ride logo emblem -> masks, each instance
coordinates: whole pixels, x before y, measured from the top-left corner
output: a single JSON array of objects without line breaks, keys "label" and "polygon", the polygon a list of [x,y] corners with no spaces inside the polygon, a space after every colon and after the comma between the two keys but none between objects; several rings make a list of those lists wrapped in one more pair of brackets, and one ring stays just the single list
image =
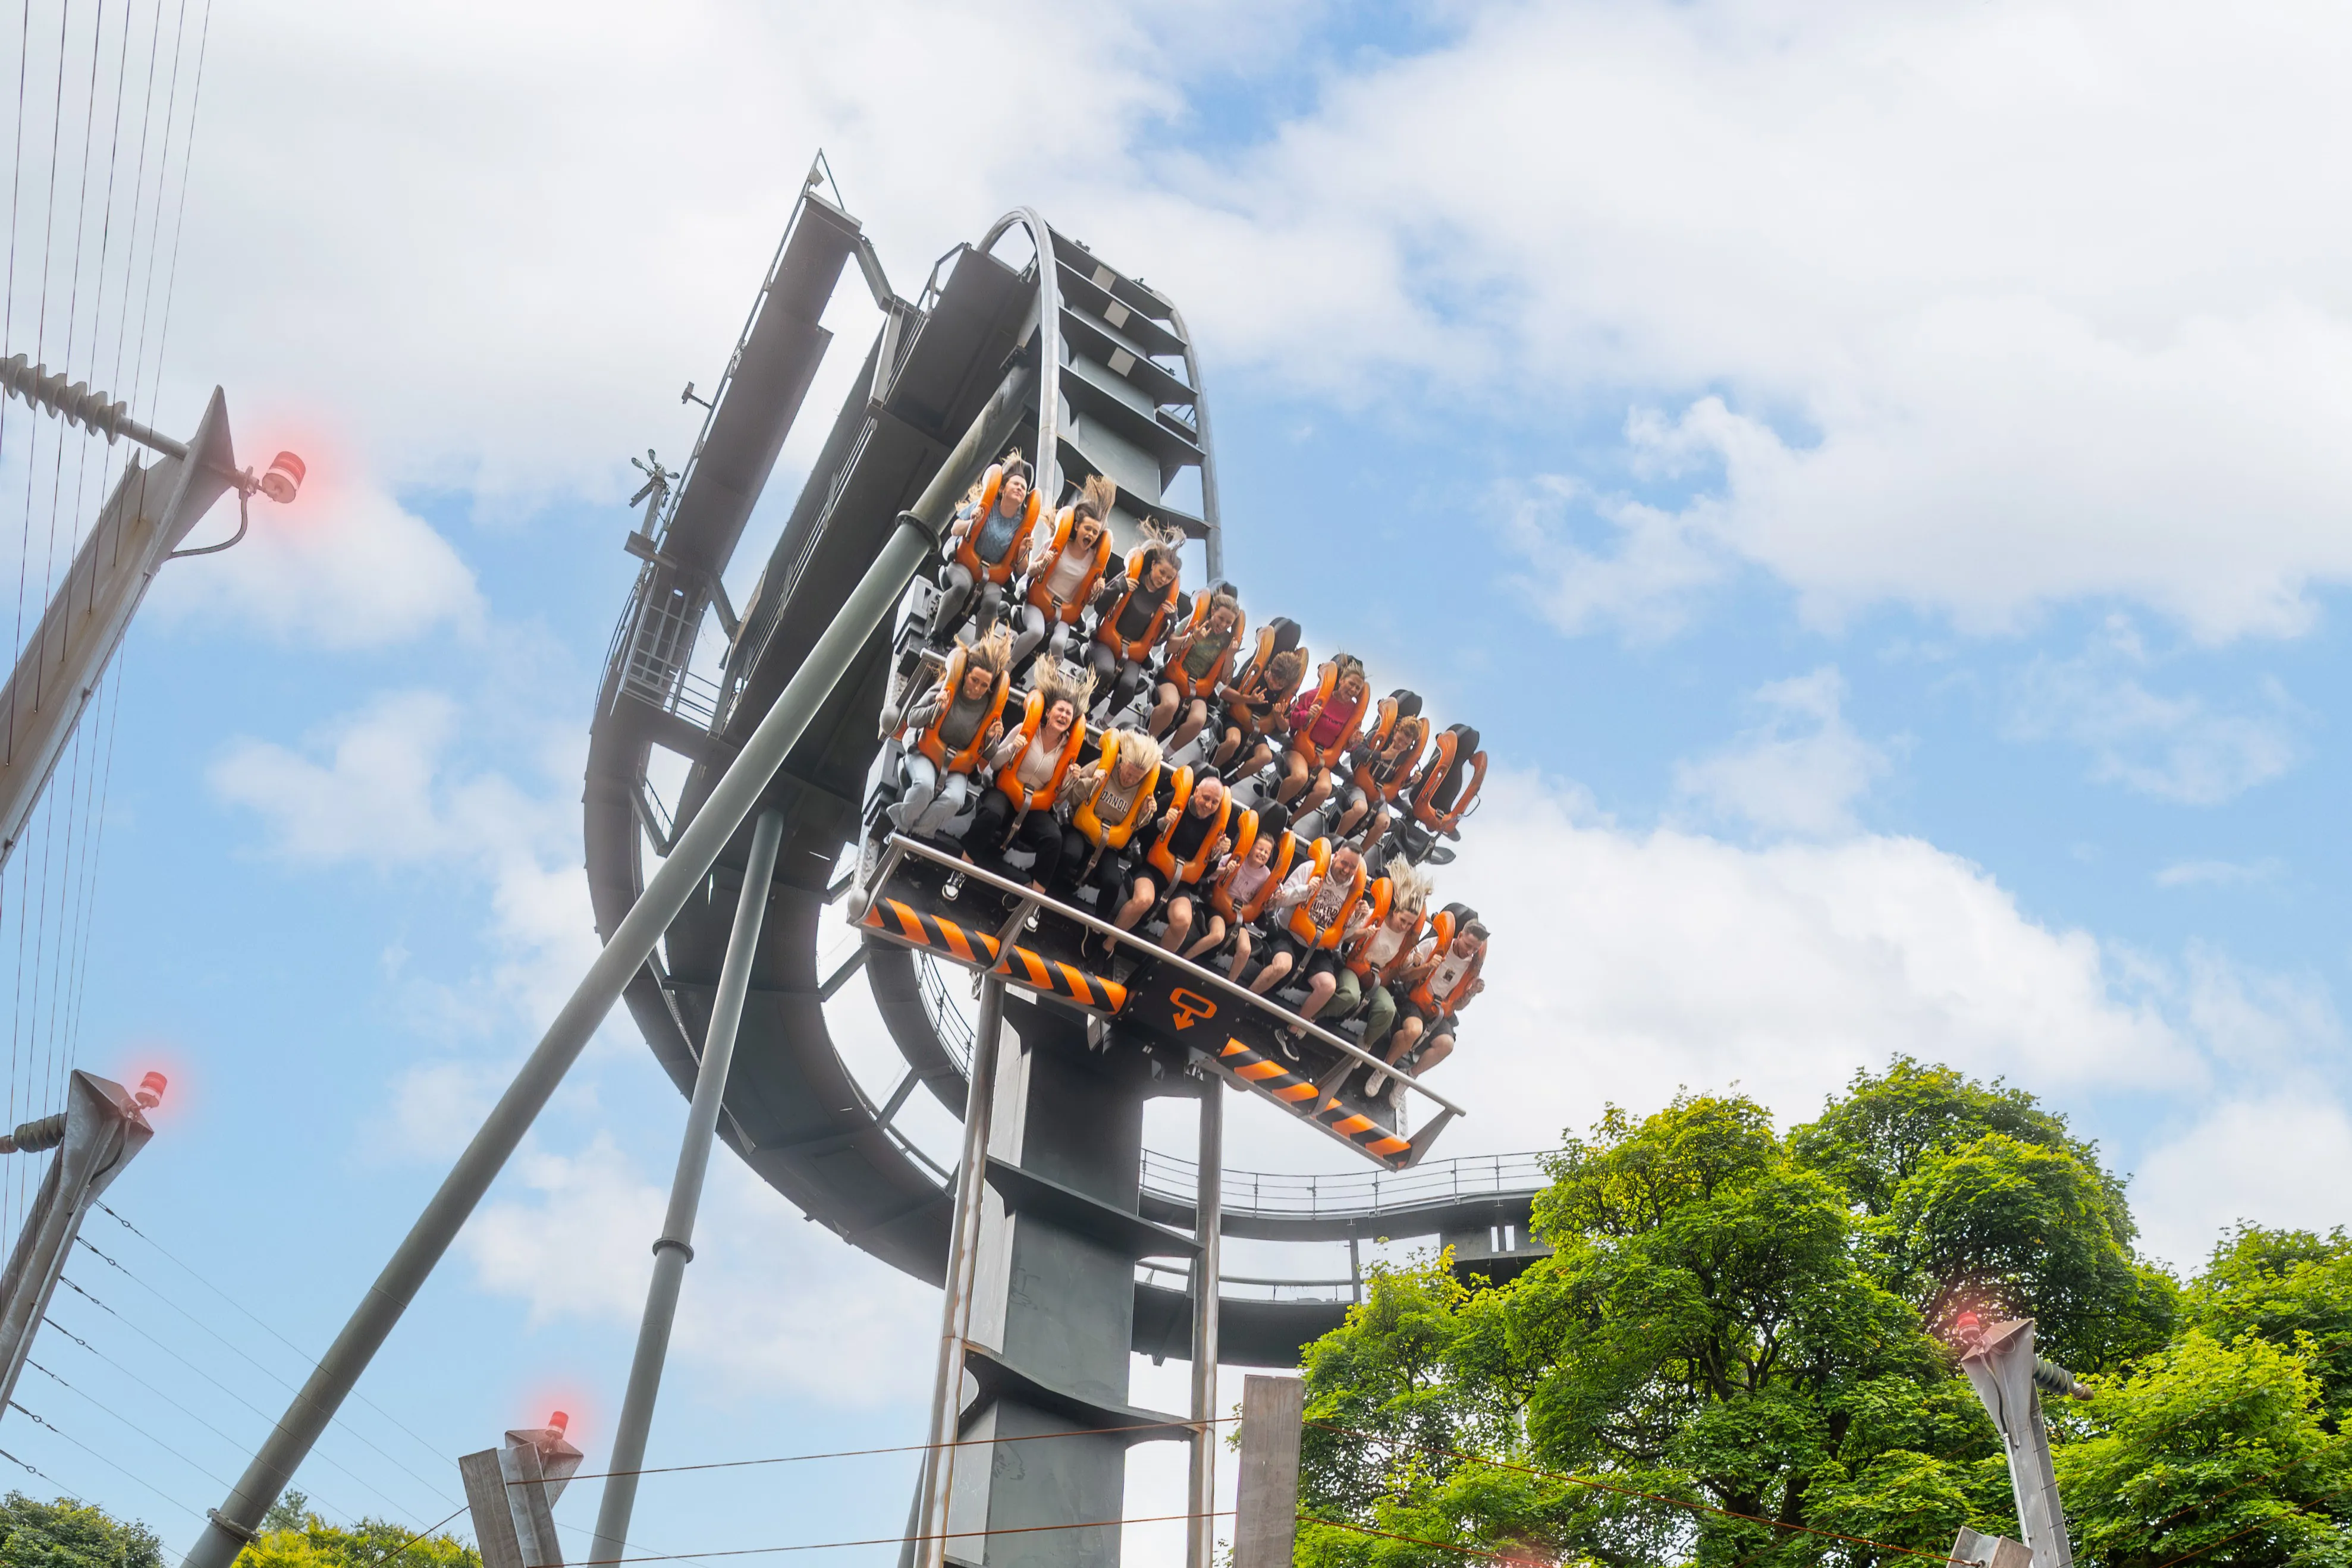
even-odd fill
[{"label": "ride logo emblem", "polygon": [[1196,1027],[1215,1021],[1223,1012],[1241,1010],[1241,1004],[1214,997],[1204,988],[1187,983],[1189,977],[1179,977],[1175,981],[1132,991],[1122,1019],[1157,1033],[1166,1032],[1213,1053],[1216,1046],[1206,1038],[1208,1031],[1193,1034]]}]

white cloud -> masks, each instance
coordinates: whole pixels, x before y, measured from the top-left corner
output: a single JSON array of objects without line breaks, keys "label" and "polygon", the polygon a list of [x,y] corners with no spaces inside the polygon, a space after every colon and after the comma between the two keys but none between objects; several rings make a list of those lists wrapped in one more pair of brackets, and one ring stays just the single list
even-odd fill
[{"label": "white cloud", "polygon": [[[174,562],[158,579],[152,603],[168,619],[263,632],[276,640],[333,649],[373,648],[398,643],[444,625],[465,633],[480,630],[485,608],[472,571],[443,535],[381,492],[328,474],[288,508],[257,498],[252,505],[252,526],[245,540],[220,555]],[[187,541],[194,546],[216,542],[236,527],[232,497]]]},{"label": "white cloud", "polygon": [[2249,862],[2216,859],[2187,860],[2172,862],[2160,869],[2152,878],[2158,886],[2167,887],[2244,886],[2277,882],[2285,873],[2284,862],[2275,857],[2264,857]]},{"label": "white cloud", "polygon": [[2286,772],[2303,754],[2294,726],[2298,709],[2276,682],[2263,681],[2253,699],[2224,706],[2196,694],[2167,695],[2151,690],[2138,676],[2154,663],[2128,620],[2116,615],[2079,656],[2061,660],[2040,655],[2018,674],[2010,695],[2005,727],[2013,739],[2063,737],[2091,751],[2093,779],[2187,805],[2216,805]]},{"label": "white cloud", "polygon": [[[1564,632],[1577,634],[1614,623],[1633,642],[1655,641],[1684,629],[1704,591],[1727,575],[1721,552],[1680,517],[1631,499],[1593,496],[1570,476],[1545,476],[1500,498],[1505,541],[1528,565],[1517,586],[1545,618]],[[1577,522],[1587,513],[1606,529],[1596,544],[1581,540]]]},{"label": "white cloud", "polygon": [[1747,823],[1765,833],[1826,838],[1854,831],[1853,805],[1892,766],[1885,750],[1866,741],[1847,724],[1841,710],[1847,685],[1833,665],[1809,674],[1765,685],[1754,696],[1768,716],[1727,748],[1696,762],[1678,763],[1674,772],[1676,794],[1724,818]]},{"label": "white cloud", "polygon": [[[739,1393],[788,1392],[814,1395],[838,1405],[865,1406],[919,1397],[928,1385],[930,1363],[905,1352],[936,1328],[937,1293],[810,1224],[722,1148],[715,1153],[673,1340],[674,1353],[721,1373]],[[515,1177],[529,1195],[491,1201],[469,1223],[459,1242],[485,1289],[527,1301],[534,1324],[569,1316],[625,1324],[639,1317],[651,1269],[650,1244],[662,1224],[666,1195],[602,1134],[578,1154],[526,1153],[516,1161]]]},{"label": "white cloud", "polygon": [[1492,778],[1474,837],[1444,889],[1485,912],[1496,932],[1486,992],[1465,1017],[1461,1052],[1442,1070],[1443,1088],[1475,1109],[1454,1150],[1542,1147],[1566,1125],[1581,1128],[1610,1101],[1643,1110],[1663,1103],[1680,1086],[1717,1090],[1736,1082],[1788,1119],[1800,1119],[1855,1071],[1902,1051],[2061,1094],[2095,1086],[2115,1094],[2174,1094],[2202,1083],[2206,1071],[2192,1031],[2175,1018],[2177,977],[2151,986],[2144,965],[2084,932],[2040,925],[1983,869],[1917,840],[1873,835],[1750,849],[1671,828],[1634,832],[1594,817],[1525,774]]},{"label": "white cloud", "polygon": [[2223,1229],[2242,1218],[2273,1227],[2326,1230],[2347,1221],[2342,1196],[2352,1184],[2352,1118],[2333,1097],[2305,1092],[2282,1092],[2225,1102],[2153,1152],[2141,1165],[2131,1189],[2147,1250],[2181,1269],[2200,1266]]},{"label": "white cloud", "polygon": [[409,981],[411,1000],[455,1022],[520,1014],[533,1022],[551,1016],[597,951],[586,891],[577,870],[577,799],[560,785],[535,796],[496,770],[465,772],[451,758],[465,715],[446,693],[414,691],[385,695],[321,731],[302,750],[248,737],[233,742],[209,771],[215,793],[259,815],[275,853],[319,868],[357,862],[382,871],[422,865],[453,866],[488,886],[492,968],[461,995],[421,978]]},{"label": "white cloud", "polygon": [[[2341,78],[2352,23],[2323,6],[2291,7],[2256,24],[2209,8],[2012,0],[1947,11],[1757,0],[1466,8],[1418,56],[1353,55],[1321,76],[1318,95],[1259,141],[1186,152],[1190,89],[1255,69],[1301,74],[1288,47],[1312,7],[1098,8],[1029,0],[982,13],[919,1],[776,10],[705,0],[652,38],[610,5],[360,15],[277,1],[219,16],[174,340],[176,410],[217,377],[233,387],[248,450],[319,441],[383,484],[461,484],[491,499],[573,491],[617,501],[627,452],[691,439],[670,388],[713,378],[801,175],[800,150],[824,144],[904,291],[942,248],[1024,201],[1171,291],[1206,342],[1213,378],[1249,364],[1347,403],[1433,395],[1544,423],[1633,421],[1600,467],[1685,477],[1683,491],[1591,508],[1613,538],[1599,548],[1548,526],[1523,533],[1562,624],[1656,626],[1743,560],[1780,575],[1821,621],[1891,599],[1993,629],[2080,595],[2128,595],[2215,639],[2306,627],[2313,584],[2352,580],[2352,454],[2336,438],[2352,399],[2352,314],[2334,285],[2352,256]],[[971,112],[971,66],[1020,37],[1027,80],[1085,84],[1084,136],[1060,93],[1013,94],[992,113]],[[873,325],[861,303],[839,325],[861,338]]]}]

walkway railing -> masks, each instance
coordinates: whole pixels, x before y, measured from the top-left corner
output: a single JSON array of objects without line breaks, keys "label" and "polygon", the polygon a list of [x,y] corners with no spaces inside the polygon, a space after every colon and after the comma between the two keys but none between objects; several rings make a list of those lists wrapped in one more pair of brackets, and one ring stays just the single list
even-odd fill
[{"label": "walkway railing", "polygon": [[[1549,1186],[1542,1152],[1532,1151],[1430,1162],[1405,1171],[1294,1175],[1227,1170],[1223,1178],[1223,1205],[1226,1215],[1304,1219],[1372,1215],[1440,1204],[1460,1198],[1527,1192]],[[1146,1148],[1143,1155],[1142,1186],[1152,1196],[1189,1206],[1197,1188],[1195,1163]]]}]

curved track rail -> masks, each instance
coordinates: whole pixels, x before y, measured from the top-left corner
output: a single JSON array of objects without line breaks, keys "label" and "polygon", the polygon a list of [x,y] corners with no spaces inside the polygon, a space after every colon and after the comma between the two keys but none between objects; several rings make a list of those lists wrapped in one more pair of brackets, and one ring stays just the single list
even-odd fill
[{"label": "curved track rail", "polygon": [[[1196,358],[1175,307],[1022,208],[942,259],[916,303],[893,294],[856,220],[811,191],[796,209],[667,514],[629,545],[645,560],[613,643],[592,728],[583,809],[587,871],[599,935],[608,936],[646,884],[646,854],[663,855],[871,560],[892,525],[999,386],[1024,378],[1032,410],[1004,437],[1035,436],[1041,486],[1055,497],[1066,459],[1118,481],[1122,529],[1146,511],[1181,523],[1221,570],[1216,487]],[[892,1124],[899,1105],[919,1084],[961,1116],[966,1072],[939,978],[905,948],[869,945],[830,977],[817,972],[822,915],[858,825],[889,656],[887,627],[869,643],[767,791],[787,825],[719,1129],[736,1154],[812,1218],[909,1274],[940,1283],[948,1252],[949,1176]],[[1224,1235],[1316,1242],[1435,1233],[1456,1240],[1457,1256],[1507,1268],[1529,1254],[1521,1238],[1541,1173],[1524,1155],[1431,1163],[1403,1175],[1298,1177],[1225,1173]],[[819,318],[854,257],[885,319],[740,619],[719,586],[830,340]],[[750,838],[747,825],[625,995],[633,1018],[681,1093],[689,1093]],[[1244,1364],[1284,1364],[1343,1316],[1353,1282],[1227,1280],[1221,1295],[1223,1359]],[[866,1094],[834,1048],[823,1005],[860,967],[909,1071],[881,1104]],[[1134,1348],[1156,1355],[1184,1353],[1191,1315],[1183,1283],[1139,1269]],[[1192,1225],[1191,1166],[1148,1155],[1141,1212],[1162,1224]],[[656,747],[685,758],[689,772],[673,812],[647,779]],[[698,674],[696,644],[712,613],[728,640],[723,667]],[[1034,256],[1017,267],[992,254],[1014,226],[1032,238]],[[1199,476],[1198,516],[1167,489],[1189,467]]]}]

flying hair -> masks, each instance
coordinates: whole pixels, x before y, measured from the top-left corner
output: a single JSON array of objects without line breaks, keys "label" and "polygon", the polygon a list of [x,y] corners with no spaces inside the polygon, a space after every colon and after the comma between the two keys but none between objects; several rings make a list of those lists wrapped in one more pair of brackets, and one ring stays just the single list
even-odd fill
[{"label": "flying hair", "polygon": [[1069,701],[1077,715],[1084,716],[1096,685],[1096,675],[1090,668],[1073,675],[1059,661],[1048,656],[1040,656],[1033,666],[1032,679],[1033,688],[1047,709],[1056,701]]},{"label": "flying hair", "polygon": [[1034,475],[1030,465],[1024,460],[1021,449],[1016,446],[1008,449],[998,461],[1004,478],[1009,479],[1017,476],[1026,484],[1034,485]]},{"label": "flying hair", "polygon": [[1008,672],[1011,664],[1013,635],[1009,628],[1000,624],[979,642],[964,643],[969,668],[983,668],[992,675],[1003,676]]},{"label": "flying hair", "polygon": [[1391,907],[1407,909],[1418,912],[1424,908],[1433,884],[1427,873],[1410,864],[1401,864],[1387,872],[1391,886]]},{"label": "flying hair", "polygon": [[1081,496],[1072,508],[1077,517],[1090,517],[1101,521],[1107,521],[1117,498],[1117,486],[1108,476],[1097,474],[1089,476],[1083,484]]},{"label": "flying hair", "polygon": [[1139,762],[1147,773],[1162,762],[1162,749],[1160,740],[1144,733],[1123,726],[1115,730],[1120,760]]}]

